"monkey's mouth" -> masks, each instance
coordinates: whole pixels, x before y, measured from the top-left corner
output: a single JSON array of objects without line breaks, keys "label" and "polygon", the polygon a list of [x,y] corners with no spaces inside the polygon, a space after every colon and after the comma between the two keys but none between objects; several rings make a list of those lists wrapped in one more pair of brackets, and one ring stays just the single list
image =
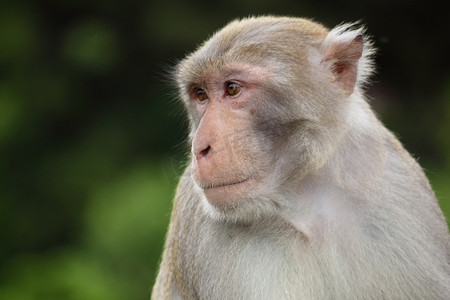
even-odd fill
[{"label": "monkey's mouth", "polygon": [[252,178],[248,178],[246,179],[234,182],[229,183],[211,184],[205,184],[201,186],[202,189],[206,191],[206,190],[210,190],[214,189],[221,188],[229,187],[239,185],[246,182],[250,180]]}]

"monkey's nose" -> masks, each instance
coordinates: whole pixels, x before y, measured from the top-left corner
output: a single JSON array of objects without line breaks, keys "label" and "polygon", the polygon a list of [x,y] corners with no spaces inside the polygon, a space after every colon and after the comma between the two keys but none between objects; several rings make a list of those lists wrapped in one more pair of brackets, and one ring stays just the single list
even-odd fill
[{"label": "monkey's nose", "polygon": [[197,152],[199,153],[196,154],[197,158],[197,159],[204,158],[207,156],[211,149],[211,147],[209,144],[207,147]]}]

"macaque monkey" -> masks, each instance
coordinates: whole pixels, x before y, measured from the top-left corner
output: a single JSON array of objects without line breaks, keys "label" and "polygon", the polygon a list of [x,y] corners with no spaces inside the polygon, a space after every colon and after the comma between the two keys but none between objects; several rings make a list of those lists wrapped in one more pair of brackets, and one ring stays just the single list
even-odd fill
[{"label": "macaque monkey", "polygon": [[152,294],[152,299],[363,299],[450,299],[450,236],[445,220],[423,171],[391,132],[386,129],[376,117],[364,97],[363,88],[373,69],[371,57],[374,50],[363,29],[351,24],[342,25],[330,30],[310,20],[284,17],[259,17],[234,21],[215,34],[197,50],[178,64],[174,75],[190,121],[191,159],[178,185],[160,269]]}]

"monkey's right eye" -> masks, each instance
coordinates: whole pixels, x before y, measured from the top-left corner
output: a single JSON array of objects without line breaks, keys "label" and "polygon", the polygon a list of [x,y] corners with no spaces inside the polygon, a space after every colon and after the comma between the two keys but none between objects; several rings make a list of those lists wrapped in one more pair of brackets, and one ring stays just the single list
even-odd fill
[{"label": "monkey's right eye", "polygon": [[197,100],[201,103],[202,103],[208,99],[208,96],[205,90],[200,88],[196,90],[195,91],[195,96],[196,100]]}]

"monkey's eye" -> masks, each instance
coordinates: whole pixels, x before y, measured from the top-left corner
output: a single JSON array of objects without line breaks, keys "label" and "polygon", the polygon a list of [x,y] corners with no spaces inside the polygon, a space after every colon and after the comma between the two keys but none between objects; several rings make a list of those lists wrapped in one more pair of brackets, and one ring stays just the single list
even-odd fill
[{"label": "monkey's eye", "polygon": [[238,94],[240,92],[241,86],[239,84],[232,82],[229,83],[228,82],[226,88],[227,94],[232,96]]},{"label": "monkey's eye", "polygon": [[207,100],[208,98],[208,96],[205,90],[200,88],[198,88],[195,92],[195,96],[197,100],[201,103]]}]

